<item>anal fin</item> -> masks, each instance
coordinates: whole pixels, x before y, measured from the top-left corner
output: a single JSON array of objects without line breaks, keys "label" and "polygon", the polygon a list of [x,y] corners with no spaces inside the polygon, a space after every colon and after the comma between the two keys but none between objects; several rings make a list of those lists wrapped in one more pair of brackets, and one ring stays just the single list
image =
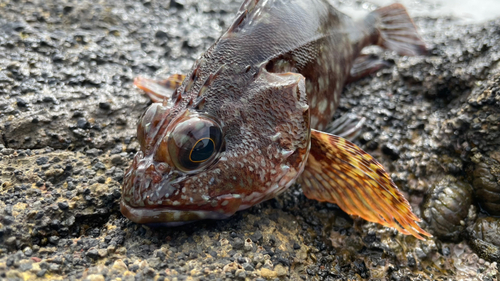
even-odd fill
[{"label": "anal fin", "polygon": [[324,202],[336,203],[339,207],[349,214],[358,216],[366,220],[398,229],[401,233],[414,236],[419,239],[423,239],[422,235],[430,237],[431,235],[421,228],[416,222],[422,221],[412,212],[409,204],[380,163],[356,145],[340,137],[317,131],[312,129],[311,136],[311,146],[309,158],[301,178],[304,194],[309,198]]},{"label": "anal fin", "polygon": [[141,89],[145,91],[146,95],[154,102],[160,102],[167,98],[168,100],[172,96],[175,91],[182,83],[185,78],[185,75],[179,74],[174,74],[166,79],[160,80],[155,80],[139,76],[134,79],[134,85]]}]

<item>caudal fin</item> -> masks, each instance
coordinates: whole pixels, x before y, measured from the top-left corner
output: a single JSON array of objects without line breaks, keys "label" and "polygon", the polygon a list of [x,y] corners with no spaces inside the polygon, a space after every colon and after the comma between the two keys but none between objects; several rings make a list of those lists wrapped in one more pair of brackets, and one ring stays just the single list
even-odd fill
[{"label": "caudal fin", "polygon": [[420,36],[414,23],[410,17],[405,7],[402,4],[397,3],[380,8],[370,13],[377,18],[379,35],[378,41],[376,44],[384,48],[395,51],[401,55],[406,55],[410,56],[423,55],[427,53],[425,43]]}]

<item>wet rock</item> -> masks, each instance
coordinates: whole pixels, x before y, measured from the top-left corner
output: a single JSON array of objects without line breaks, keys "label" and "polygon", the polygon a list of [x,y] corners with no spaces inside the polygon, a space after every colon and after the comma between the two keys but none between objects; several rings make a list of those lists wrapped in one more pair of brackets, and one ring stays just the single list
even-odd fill
[{"label": "wet rock", "polygon": [[43,156],[45,157],[40,157],[36,160],[36,164],[39,165],[43,165],[47,163],[48,163],[49,159],[50,158]]},{"label": "wet rock", "polygon": [[106,102],[100,102],[99,104],[99,108],[104,110],[108,110],[112,108],[111,107],[110,103]]},{"label": "wet rock", "polygon": [[66,202],[60,202],[59,201],[58,206],[61,210],[67,210],[69,208],[69,204]]},{"label": "wet rock", "polygon": [[272,279],[278,277],[278,273],[277,272],[266,268],[262,268],[260,271],[261,276],[264,278],[268,279]]},{"label": "wet rock", "polygon": [[100,257],[98,250],[94,248],[92,248],[88,250],[86,254],[89,257],[93,259],[96,259]]},{"label": "wet rock", "polygon": [[399,150],[396,146],[391,143],[386,143],[382,145],[381,149],[383,153],[387,155],[393,160],[397,160],[399,157]]},{"label": "wet rock", "polygon": [[21,98],[17,98],[16,103],[18,107],[26,107],[28,104],[28,102]]}]

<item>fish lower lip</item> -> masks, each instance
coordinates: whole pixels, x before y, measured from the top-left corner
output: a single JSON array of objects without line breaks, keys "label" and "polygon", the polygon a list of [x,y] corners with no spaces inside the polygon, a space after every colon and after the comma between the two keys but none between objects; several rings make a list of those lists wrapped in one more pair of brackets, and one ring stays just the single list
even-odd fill
[{"label": "fish lower lip", "polygon": [[130,206],[122,199],[120,203],[120,210],[123,215],[135,223],[146,224],[155,224],[160,223],[165,226],[176,226],[198,220],[207,219],[224,219],[229,217],[233,214],[226,214],[222,212],[212,211],[181,210],[177,210],[169,207],[158,207],[154,208],[134,207]]}]

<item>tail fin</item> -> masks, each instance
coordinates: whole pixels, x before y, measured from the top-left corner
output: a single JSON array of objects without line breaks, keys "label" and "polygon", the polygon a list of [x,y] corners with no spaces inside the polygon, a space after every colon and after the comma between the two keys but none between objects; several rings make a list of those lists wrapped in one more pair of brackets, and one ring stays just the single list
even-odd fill
[{"label": "tail fin", "polygon": [[375,17],[378,24],[377,28],[379,32],[378,41],[376,44],[387,49],[396,51],[398,54],[412,56],[427,54],[427,50],[424,42],[418,33],[415,25],[404,6],[398,3],[380,8],[372,12],[370,15]]}]

